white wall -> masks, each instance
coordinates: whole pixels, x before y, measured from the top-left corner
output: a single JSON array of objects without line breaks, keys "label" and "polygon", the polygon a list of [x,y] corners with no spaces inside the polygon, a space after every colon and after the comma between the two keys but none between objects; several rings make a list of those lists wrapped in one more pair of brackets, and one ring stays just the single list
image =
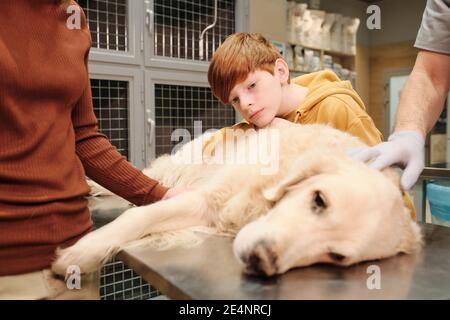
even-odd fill
[{"label": "white wall", "polygon": [[270,40],[274,40],[282,42],[286,42],[286,20],[287,4],[286,0],[249,0],[249,23],[248,27],[250,32],[255,32],[260,33]]},{"label": "white wall", "polygon": [[423,12],[426,4],[426,0],[385,0],[374,3],[380,7],[381,11],[381,30],[370,30],[370,45],[375,46],[393,43],[404,42],[410,41],[414,43],[421,23]]}]

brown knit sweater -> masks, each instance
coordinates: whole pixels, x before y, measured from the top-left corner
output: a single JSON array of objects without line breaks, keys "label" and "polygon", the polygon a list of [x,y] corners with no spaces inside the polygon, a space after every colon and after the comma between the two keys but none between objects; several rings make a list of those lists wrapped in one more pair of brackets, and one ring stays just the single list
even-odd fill
[{"label": "brown knit sweater", "polygon": [[88,54],[92,42],[84,14],[81,15],[81,29],[70,30],[65,24],[70,14],[66,13],[67,4],[59,4],[53,0],[1,0],[0,5],[0,276],[36,271],[50,266],[57,246],[65,246],[73,243],[93,227],[85,196],[90,192],[85,180],[85,174],[113,192],[138,205],[146,204],[160,199],[168,189],[148,178],[126,161],[109,142],[106,137],[97,131],[96,118],[93,111],[87,66]]}]

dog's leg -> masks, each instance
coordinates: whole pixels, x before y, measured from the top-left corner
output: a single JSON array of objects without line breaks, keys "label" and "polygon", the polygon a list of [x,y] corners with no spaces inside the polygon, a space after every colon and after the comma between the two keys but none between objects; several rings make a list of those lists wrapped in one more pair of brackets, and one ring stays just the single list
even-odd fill
[{"label": "dog's leg", "polygon": [[76,244],[69,248],[57,251],[57,258],[52,266],[52,270],[58,274],[65,275],[66,271],[69,266],[78,266],[82,273],[88,273],[96,270],[118,252],[122,246],[131,241],[139,239],[149,234],[159,232],[175,230],[200,225],[207,225],[207,203],[203,194],[198,191],[186,191],[178,196],[146,206],[132,208],[126,211],[116,219],[110,223],[80,239]]}]

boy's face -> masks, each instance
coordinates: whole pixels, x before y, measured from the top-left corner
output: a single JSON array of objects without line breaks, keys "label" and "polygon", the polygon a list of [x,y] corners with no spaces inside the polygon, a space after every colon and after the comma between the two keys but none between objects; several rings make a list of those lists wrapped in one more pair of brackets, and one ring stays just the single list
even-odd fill
[{"label": "boy's face", "polygon": [[258,70],[249,74],[245,80],[234,86],[230,93],[229,99],[229,103],[242,115],[244,119],[258,127],[263,127],[269,124],[278,114],[282,101],[282,95],[281,80],[277,70],[273,75],[266,71]]}]

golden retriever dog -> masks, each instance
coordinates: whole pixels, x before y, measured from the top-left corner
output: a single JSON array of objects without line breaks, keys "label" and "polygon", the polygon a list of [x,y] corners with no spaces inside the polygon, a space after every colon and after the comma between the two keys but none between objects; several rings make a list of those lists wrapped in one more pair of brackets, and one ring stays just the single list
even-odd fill
[{"label": "golden retriever dog", "polygon": [[[380,172],[349,158],[347,150],[364,146],[359,139],[330,127],[317,125],[294,125],[281,128],[266,128],[234,137],[233,150],[247,151],[226,162],[211,161],[219,149],[219,143],[210,155],[191,158],[190,164],[179,161],[180,157],[203,145],[204,140],[200,137],[180,148],[174,156],[166,155],[157,158],[144,173],[169,187],[180,186],[190,186],[189,190],[169,199],[144,206],[130,208],[114,221],[87,235],[71,247],[57,251],[57,258],[52,266],[54,272],[65,276],[68,267],[74,265],[79,267],[82,273],[89,273],[97,269],[130,242],[155,234],[163,235],[168,231],[184,230],[197,226],[212,227],[217,233],[235,236],[233,247],[237,259],[241,262],[246,273],[269,276],[283,273],[292,268],[312,265],[316,263],[329,263],[340,266],[347,266],[363,261],[391,257],[399,253],[411,253],[421,247],[421,234],[418,225],[411,219],[410,214],[403,201],[397,172],[391,167]],[[261,154],[265,147],[271,159],[258,159],[254,161],[235,161]]]}]

